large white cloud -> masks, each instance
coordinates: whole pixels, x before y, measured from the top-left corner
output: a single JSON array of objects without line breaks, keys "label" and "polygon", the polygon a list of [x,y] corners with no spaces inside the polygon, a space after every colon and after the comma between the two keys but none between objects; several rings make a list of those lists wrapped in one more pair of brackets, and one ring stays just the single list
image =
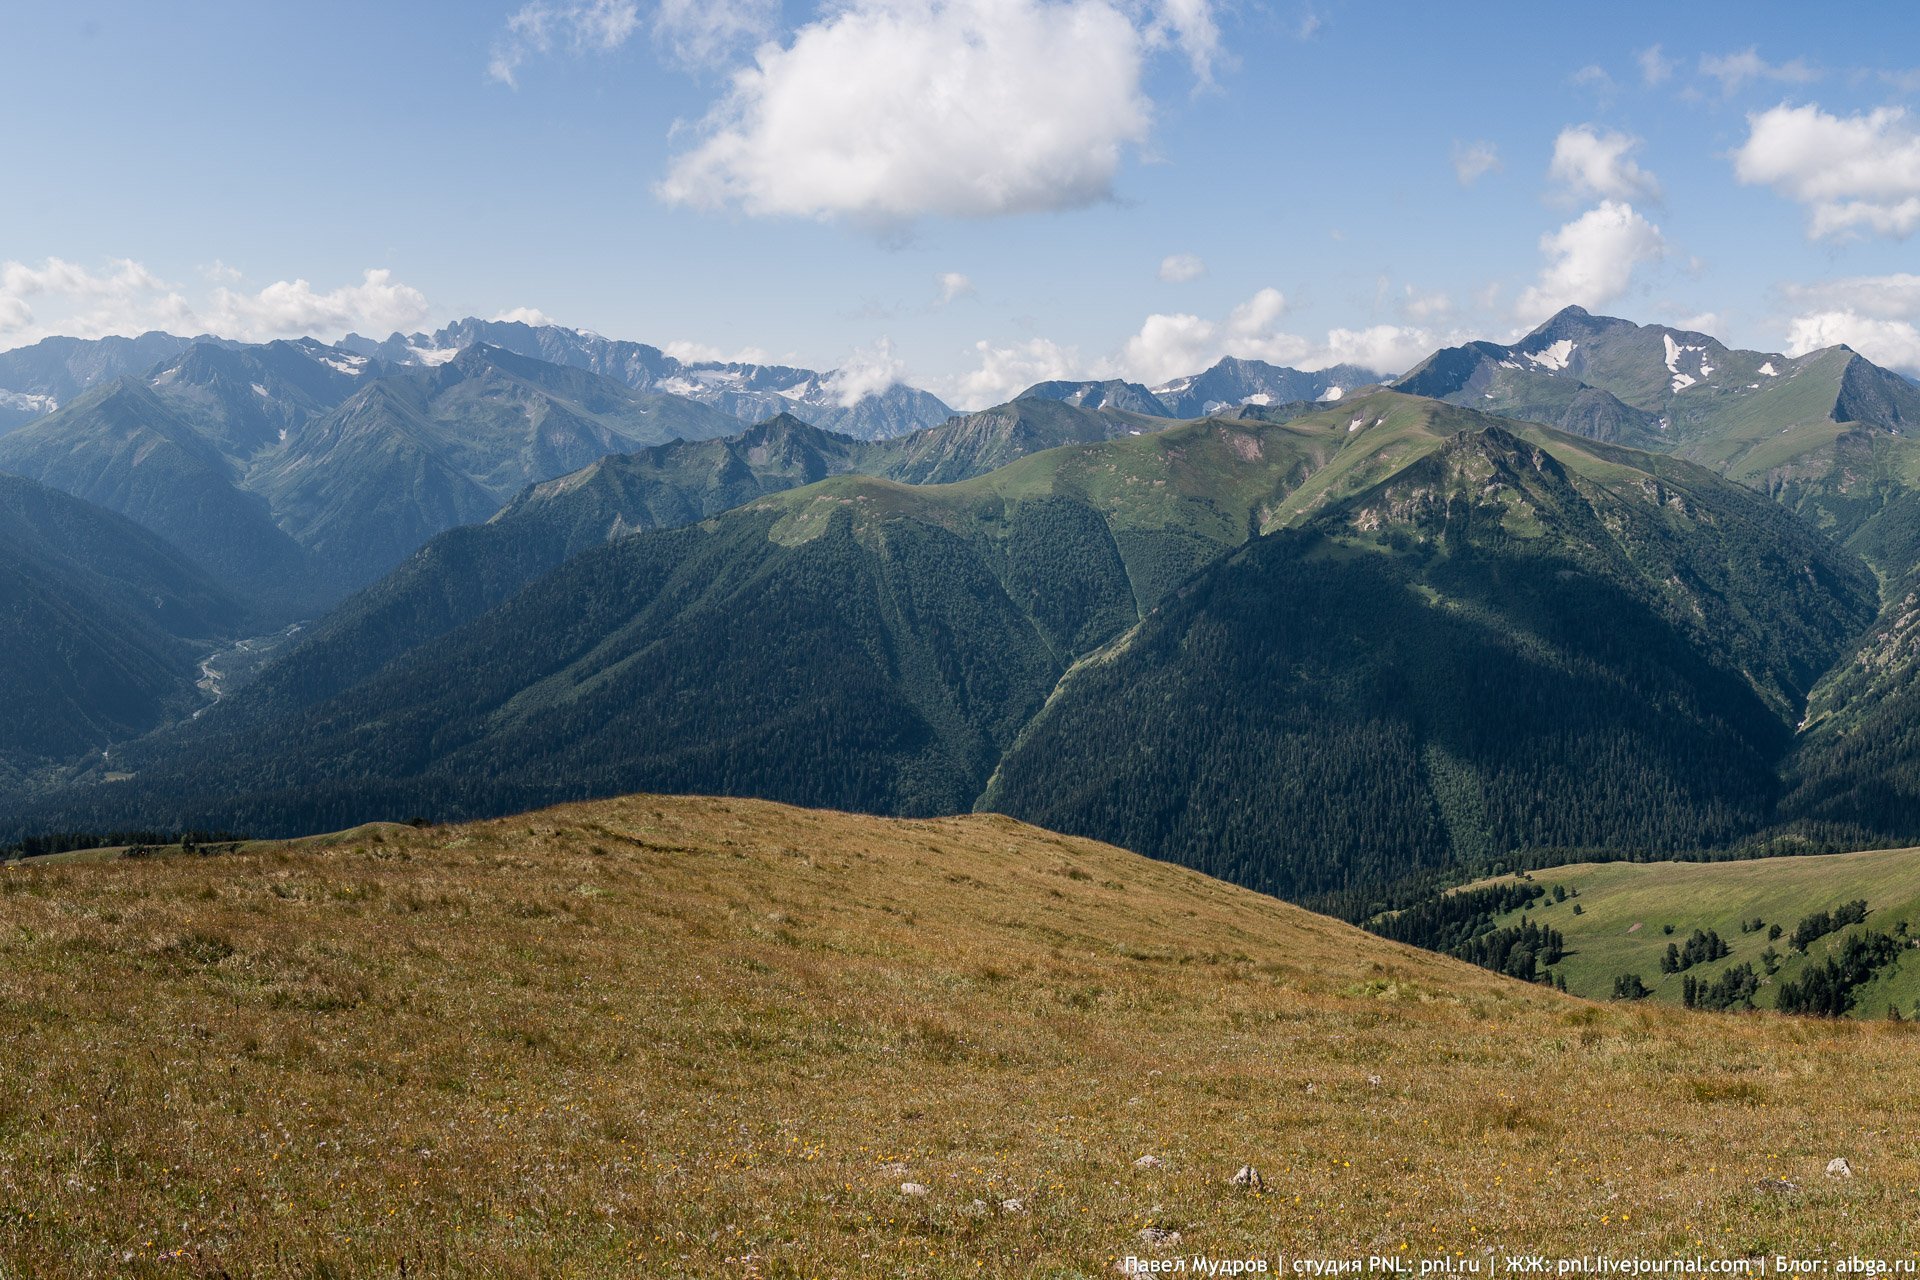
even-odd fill
[{"label": "large white cloud", "polygon": [[891,339],[882,338],[870,346],[857,349],[828,376],[823,387],[841,407],[851,407],[867,396],[879,394],[902,382],[906,374],[906,365],[896,357]]},{"label": "large white cloud", "polygon": [[1909,321],[1870,317],[1851,310],[1840,309],[1814,312],[1794,317],[1789,326],[1786,348],[1787,354],[1796,355],[1843,343],[1875,363],[1914,373],[1920,372],[1920,327]]},{"label": "large white cloud", "polygon": [[1596,130],[1592,125],[1584,124],[1564,128],[1556,139],[1548,176],[1576,200],[1658,198],[1659,184],[1651,173],[1640,167],[1631,154],[1642,144],[1640,139],[1620,132]]},{"label": "large white cloud", "polygon": [[855,0],[798,29],[787,44],[764,44],[701,124],[697,141],[673,161],[656,194],[668,202],[709,209],[732,207],[753,215],[845,218],[885,228],[928,214],[975,217],[1080,207],[1109,198],[1123,155],[1147,137],[1153,109],[1142,87],[1143,65],[1153,47],[1178,41],[1199,66],[1210,55],[1206,5],[1188,2],[1145,15],[1109,0]]},{"label": "large white cloud", "polygon": [[1809,235],[1815,239],[1865,230],[1902,239],[1920,226],[1920,136],[1904,109],[1888,107],[1840,118],[1814,105],[1782,106],[1748,116],[1749,138],[1734,154],[1735,175],[1742,184],[1765,185],[1809,208]]},{"label": "large white cloud", "polygon": [[1516,308],[1522,321],[1538,321],[1568,305],[1603,306],[1626,294],[1636,268],[1664,256],[1665,243],[1660,229],[1624,201],[1607,200],[1541,239],[1540,246],[1548,261],[1537,282],[1522,293]]},{"label": "large white cloud", "polygon": [[1789,322],[1787,351],[1795,355],[1843,342],[1875,362],[1909,372],[1920,372],[1920,309],[1920,274],[1895,273],[1887,275],[1846,277],[1807,285],[1790,286],[1784,291],[1790,300],[1804,309]]},{"label": "large white cloud", "polygon": [[428,316],[428,302],[420,290],[395,281],[388,269],[367,269],[360,283],[319,292],[306,280],[279,281],[253,293],[222,285],[197,306],[176,287],[139,262],[128,259],[113,260],[101,271],[55,257],[35,267],[13,260],[0,265],[0,334],[11,344],[29,343],[54,334],[91,338],[112,334],[131,335],[158,328],[184,335],[211,333],[244,341],[308,335],[333,339],[352,329],[380,333],[416,326]]}]

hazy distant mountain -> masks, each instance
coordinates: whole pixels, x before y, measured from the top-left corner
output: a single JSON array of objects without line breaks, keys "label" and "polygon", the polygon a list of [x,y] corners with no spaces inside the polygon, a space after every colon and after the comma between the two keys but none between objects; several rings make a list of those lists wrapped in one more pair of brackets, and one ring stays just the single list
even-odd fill
[{"label": "hazy distant mountain", "polygon": [[1077,381],[1054,380],[1041,382],[1027,388],[1015,399],[1028,400],[1052,400],[1087,409],[1111,409],[1123,412],[1160,417],[1173,416],[1162,401],[1143,385],[1118,379]]},{"label": "hazy distant mountain", "polygon": [[26,475],[129,517],[170,541],[270,620],[302,616],[386,571],[432,535],[454,525],[484,520],[526,485],[571,471],[602,456],[677,438],[707,438],[736,433],[738,422],[705,405],[484,345],[452,351],[444,363],[399,365],[308,340],[253,345],[193,343],[138,376],[124,376],[83,393],[52,414],[0,438],[0,470]]},{"label": "hazy distant mountain", "polygon": [[151,331],[138,337],[109,337],[91,340],[52,336],[30,346],[0,352],[0,434],[47,414],[88,388],[121,375],[141,372],[185,349],[193,340]]},{"label": "hazy distant mountain", "polygon": [[1266,407],[1296,402],[1337,401],[1361,388],[1385,382],[1385,374],[1343,363],[1309,373],[1260,361],[1226,357],[1201,374],[1181,378],[1151,389],[1173,416],[1184,418],[1200,417],[1247,405]]},{"label": "hazy distant mountain", "polygon": [[122,377],[79,396],[51,415],[0,438],[0,471],[22,475],[125,516],[168,541],[225,588],[258,605],[271,617],[296,616],[312,602],[318,568],[296,541],[276,525],[266,499],[243,488],[244,462],[226,453],[185,414],[137,377]]},{"label": "hazy distant mountain", "polygon": [[324,417],[315,420],[252,470],[247,485],[270,499],[277,520],[301,543],[363,583],[388,570],[437,532],[487,519],[509,498],[530,484],[569,472],[606,455],[676,439],[705,439],[734,433],[739,424],[721,412],[674,396],[637,391],[598,375],[478,344],[442,364],[406,369],[373,382]]},{"label": "hazy distant mountain", "polygon": [[584,368],[641,389],[672,393],[716,408],[744,422],[757,422],[786,412],[809,423],[864,439],[879,439],[939,423],[953,411],[929,393],[899,384],[845,404],[833,384],[833,374],[795,367],[731,362],[685,362],[644,344],[609,339],[586,330],[471,318],[455,322],[431,334],[393,335],[381,342],[350,334],[341,344],[345,349],[397,363],[440,364],[464,347],[482,343],[555,363]]},{"label": "hazy distant mountain", "polygon": [[1053,399],[1086,408],[1105,408],[1177,419],[1199,418],[1246,406],[1266,407],[1296,402],[1336,401],[1355,390],[1384,382],[1383,374],[1344,363],[1311,373],[1258,361],[1226,357],[1202,373],[1176,379],[1151,389],[1125,380],[1040,382],[1021,394],[1023,398]]}]

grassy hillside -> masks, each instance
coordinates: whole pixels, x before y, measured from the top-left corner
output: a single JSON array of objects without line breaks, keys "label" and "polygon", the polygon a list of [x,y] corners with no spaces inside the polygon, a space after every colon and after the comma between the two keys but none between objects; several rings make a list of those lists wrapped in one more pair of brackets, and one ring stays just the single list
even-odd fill
[{"label": "grassy hillside", "polygon": [[[1904,1134],[1915,1082],[1915,1028],[1708,1015],[1582,1002],[1419,952],[1170,866],[989,816],[906,823],[711,799],[634,797],[459,828],[378,827],[231,855],[12,868],[0,873],[0,1031],[16,1049],[0,1084],[0,1259],[20,1275],[1106,1276],[1149,1226],[1182,1232],[1179,1255],[1508,1252],[1749,1255],[1776,1251],[1905,1255],[1920,1245],[1911,1203],[1920,1163]],[[1267,1181],[1260,1195],[1227,1185],[1251,1161]],[[1844,1182],[1821,1173],[1836,1155],[1856,1171]]]},{"label": "grassy hillside", "polygon": [[[1730,956],[1686,970],[1697,979],[1713,979],[1738,964],[1751,963],[1764,979],[1754,1004],[1770,1008],[1781,984],[1795,980],[1862,932],[1894,932],[1920,924],[1920,848],[1813,857],[1789,857],[1718,863],[1583,863],[1530,872],[1531,879],[1550,892],[1526,914],[1564,934],[1569,955],[1556,969],[1574,995],[1608,998],[1618,975],[1637,972],[1656,999],[1679,1002],[1684,975],[1661,973],[1660,960],[1669,942],[1683,944],[1694,929],[1715,931],[1730,946]],[[1855,1017],[1884,1018],[1892,1007],[1911,1017],[1920,1001],[1920,956],[1906,956],[1856,991]],[[1797,924],[1806,916],[1858,899],[1869,903],[1867,921],[1828,934],[1798,953],[1789,944]],[[1777,972],[1767,978],[1762,957],[1770,948],[1781,958]],[[1555,885],[1579,892],[1560,903],[1552,900]],[[1496,917],[1499,925],[1519,923],[1522,911]],[[1758,919],[1767,927],[1743,932],[1741,924]],[[1776,923],[1785,931],[1777,940],[1768,935]]]}]

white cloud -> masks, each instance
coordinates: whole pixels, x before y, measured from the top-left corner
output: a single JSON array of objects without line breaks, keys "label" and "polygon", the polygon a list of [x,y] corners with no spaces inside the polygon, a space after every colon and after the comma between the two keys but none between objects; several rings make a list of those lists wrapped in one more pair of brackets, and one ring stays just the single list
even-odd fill
[{"label": "white cloud", "polygon": [[1657,86],[1670,79],[1675,68],[1675,63],[1663,55],[1661,44],[1656,44],[1639,52],[1636,59],[1640,68],[1643,84],[1649,87]]},{"label": "white cloud", "polygon": [[975,370],[938,384],[941,397],[958,408],[972,409],[1003,403],[1028,387],[1043,381],[1090,376],[1077,351],[1045,338],[1035,338],[1011,346],[999,347],[984,339],[973,344],[979,364]]},{"label": "white cloud", "polygon": [[843,407],[851,407],[869,395],[876,395],[903,381],[907,366],[895,356],[891,339],[882,338],[869,347],[858,349],[823,381],[823,387]]},{"label": "white cloud", "polygon": [[940,296],[939,301],[942,306],[947,305],[962,297],[969,296],[975,293],[975,286],[968,276],[957,271],[941,272],[936,278]]},{"label": "white cloud", "polygon": [[841,217],[877,227],[895,227],[926,214],[979,217],[1080,207],[1109,198],[1122,155],[1146,139],[1153,109],[1141,86],[1144,60],[1157,41],[1154,22],[1177,24],[1173,17],[1138,19],[1114,0],[852,0],[799,29],[786,45],[764,44],[701,124],[699,142],[674,160],[655,192],[667,202],[705,208],[735,207],[756,216]]},{"label": "white cloud", "polygon": [[491,319],[497,323],[518,323],[536,327],[554,325],[555,321],[538,308],[518,307],[496,313]]},{"label": "white cloud", "polygon": [[750,49],[772,36],[777,29],[780,12],[779,0],[662,0],[654,16],[652,35],[674,61],[689,68],[704,68],[722,65],[742,50]]},{"label": "white cloud", "polygon": [[1848,277],[1806,285],[1790,286],[1784,291],[1791,301],[1806,309],[1792,319],[1788,330],[1787,353],[1796,355],[1842,342],[1875,362],[1912,373],[1920,370],[1920,274],[1896,273],[1887,275]]},{"label": "white cloud", "polygon": [[1085,360],[1078,349],[1042,337],[1006,347],[982,340],[974,345],[980,367],[937,387],[950,403],[969,409],[1003,402],[1025,388],[1041,381],[1124,379],[1154,386],[1204,370],[1226,355],[1309,370],[1350,362],[1391,374],[1410,367],[1440,344],[1432,333],[1418,326],[1378,325],[1362,329],[1332,329],[1321,342],[1281,330],[1277,324],[1287,310],[1287,301],[1277,288],[1258,291],[1219,320],[1183,313],[1149,315],[1112,356]]},{"label": "white cloud", "polygon": [[30,342],[55,334],[91,338],[112,334],[133,335],[158,328],[187,336],[209,333],[236,339],[257,341],[293,336],[337,337],[351,329],[383,333],[418,325],[429,314],[426,298],[418,289],[393,281],[390,270],[368,269],[360,283],[317,293],[306,280],[280,281],[251,294],[223,286],[214,289],[204,305],[193,305],[175,286],[132,259],[113,260],[98,271],[52,257],[36,268],[13,260],[0,265],[0,329],[15,341]]},{"label": "white cloud", "polygon": [[1909,273],[1896,273],[1882,276],[1847,277],[1808,285],[1790,285],[1784,290],[1788,297],[1797,304],[1824,310],[1842,310],[1884,319],[1903,319],[1920,318],[1920,275]]},{"label": "white cloud", "polygon": [[1881,108],[1843,118],[1823,111],[1816,105],[1794,107],[1783,105],[1748,116],[1749,139],[1733,154],[1736,178],[1744,184],[1767,186],[1810,209],[1808,235],[1815,239],[1865,230],[1902,239],[1920,227],[1920,137],[1903,108]]},{"label": "white cloud", "polygon": [[1168,283],[1185,283],[1201,277],[1206,271],[1206,264],[1198,255],[1182,252],[1164,257],[1158,268],[1158,279]]},{"label": "white cloud", "polygon": [[1208,368],[1224,356],[1263,361],[1310,371],[1341,363],[1360,364],[1386,373],[1397,373],[1417,362],[1437,345],[1431,332],[1419,327],[1382,324],[1362,329],[1335,328],[1320,342],[1279,329],[1278,322],[1287,310],[1286,299],[1277,289],[1262,289],[1218,322],[1188,314],[1156,314],[1148,316],[1137,333],[1127,340],[1117,357],[1089,376],[1120,376],[1152,386]]},{"label": "white cloud", "polygon": [[1603,102],[1610,102],[1617,96],[1619,87],[1609,72],[1597,65],[1590,64],[1581,68],[1570,77],[1570,82],[1576,87],[1593,93],[1595,97]]},{"label": "white cloud", "polygon": [[222,335],[260,340],[294,336],[338,336],[350,330],[377,332],[404,331],[423,322],[429,313],[426,297],[416,288],[395,282],[389,269],[367,269],[360,284],[317,293],[306,279],[276,282],[251,295],[224,288],[214,290],[208,315],[211,328]]},{"label": "white cloud", "polygon": [[1492,142],[1481,140],[1466,145],[1457,141],[1453,144],[1452,161],[1460,186],[1470,186],[1485,174],[1501,169],[1501,164],[1496,147]]},{"label": "white cloud", "polygon": [[517,88],[517,71],[528,59],[562,48],[569,52],[610,51],[623,45],[640,26],[637,0],[532,0],[508,18],[505,31],[494,43],[487,71],[492,80]]},{"label": "white cloud", "polygon": [[1155,0],[1152,19],[1147,29],[1147,39],[1156,47],[1171,43],[1187,55],[1193,74],[1203,85],[1211,83],[1214,63],[1220,56],[1220,35],[1213,11],[1212,0]]},{"label": "white cloud", "polygon": [[1315,369],[1334,364],[1354,364],[1392,376],[1405,372],[1442,345],[1429,330],[1420,327],[1381,324],[1358,330],[1338,328],[1329,331],[1324,348],[1307,359],[1302,368]]},{"label": "white cloud", "polygon": [[1577,200],[1659,198],[1659,186],[1653,175],[1640,167],[1630,154],[1642,144],[1636,137],[1614,131],[1600,132],[1590,125],[1583,124],[1564,128],[1557,137],[1549,170],[1549,179],[1562,185],[1568,195]]},{"label": "white cloud", "polygon": [[1843,343],[1875,363],[1913,373],[1920,373],[1920,330],[1913,322],[1864,316],[1852,310],[1828,310],[1799,315],[1790,322],[1786,347],[1787,354],[1798,355],[1825,347]]},{"label": "white cloud", "polygon": [[90,338],[113,334],[133,335],[158,328],[191,334],[202,326],[180,291],[131,258],[110,260],[104,270],[94,270],[60,258],[47,258],[38,268],[13,260],[0,265],[0,329],[13,341],[28,343],[57,333]]},{"label": "white cloud", "polygon": [[[1220,325],[1192,314],[1152,314],[1145,319],[1138,333],[1126,340],[1119,361],[1121,376],[1149,385],[1157,385],[1211,366],[1225,353],[1225,339]],[[1266,358],[1250,350],[1247,358]]]},{"label": "white cloud", "polygon": [[1570,304],[1602,306],[1626,294],[1637,266],[1658,260],[1666,250],[1661,230],[1625,202],[1608,200],[1542,238],[1539,245],[1549,261],[1536,283],[1522,293],[1515,310],[1523,321],[1539,320]]},{"label": "white cloud", "polygon": [[32,324],[34,317],[32,310],[21,298],[0,293],[0,334],[9,334],[23,329]]},{"label": "white cloud", "polygon": [[1784,83],[1809,83],[1820,78],[1822,73],[1798,57],[1784,64],[1771,64],[1759,56],[1755,46],[1743,51],[1724,55],[1707,55],[1700,59],[1699,67],[1701,74],[1720,81],[1722,94],[1730,97],[1749,83],[1764,81]]},{"label": "white cloud", "polygon": [[1422,321],[1437,319],[1452,314],[1453,303],[1449,295],[1443,292],[1421,293],[1412,284],[1404,286],[1404,296],[1400,304],[1402,314],[1413,320]]}]

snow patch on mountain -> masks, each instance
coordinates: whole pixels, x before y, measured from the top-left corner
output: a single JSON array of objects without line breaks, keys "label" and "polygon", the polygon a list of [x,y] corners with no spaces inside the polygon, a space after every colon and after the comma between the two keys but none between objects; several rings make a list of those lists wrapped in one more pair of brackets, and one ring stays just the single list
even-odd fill
[{"label": "snow patch on mountain", "polygon": [[1568,366],[1570,358],[1577,346],[1572,339],[1560,339],[1539,352],[1530,354],[1528,358],[1540,367],[1556,371],[1564,371]]}]

